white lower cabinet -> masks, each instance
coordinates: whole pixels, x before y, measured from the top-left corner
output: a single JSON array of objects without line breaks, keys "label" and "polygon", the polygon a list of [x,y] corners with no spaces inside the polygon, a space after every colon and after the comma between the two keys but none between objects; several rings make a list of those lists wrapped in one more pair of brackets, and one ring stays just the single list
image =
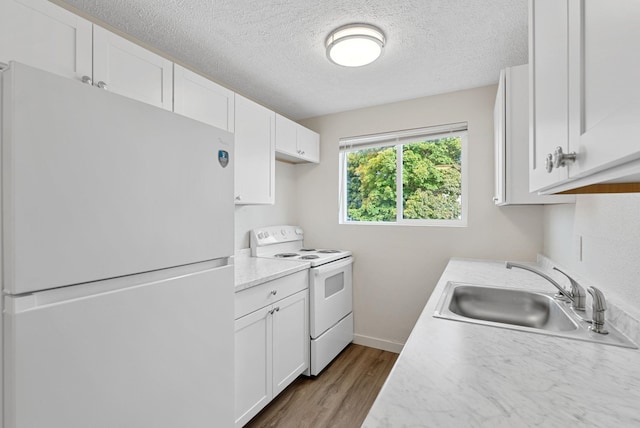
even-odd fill
[{"label": "white lower cabinet", "polygon": [[308,269],[289,276],[262,284],[236,293],[235,348],[235,427],[241,427],[245,424],[308,368],[309,360]]}]

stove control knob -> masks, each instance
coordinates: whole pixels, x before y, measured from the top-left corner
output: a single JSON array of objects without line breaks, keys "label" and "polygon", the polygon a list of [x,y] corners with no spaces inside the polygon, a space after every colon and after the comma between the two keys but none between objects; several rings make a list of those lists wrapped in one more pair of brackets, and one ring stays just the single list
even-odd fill
[{"label": "stove control knob", "polygon": [[267,231],[265,232],[264,232],[263,236],[264,238],[268,238],[269,236],[269,232]]},{"label": "stove control knob", "polygon": [[286,235],[286,231],[287,230],[283,229],[281,231],[282,236],[285,236]]},{"label": "stove control knob", "polygon": [[257,234],[258,239],[262,239],[264,237],[263,232],[262,234],[261,232]]},{"label": "stove control knob", "polygon": [[300,228],[296,228],[295,232],[297,235],[301,235],[303,234],[303,230]]}]

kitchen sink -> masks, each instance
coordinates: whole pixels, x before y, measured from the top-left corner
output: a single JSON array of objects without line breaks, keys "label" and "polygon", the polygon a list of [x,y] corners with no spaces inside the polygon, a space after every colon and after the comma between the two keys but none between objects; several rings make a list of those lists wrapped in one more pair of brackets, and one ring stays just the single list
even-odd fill
[{"label": "kitchen sink", "polygon": [[545,294],[514,289],[463,285],[453,287],[449,307],[450,311],[460,316],[468,318],[552,331],[569,331],[578,329],[578,326],[554,299],[550,296]]},{"label": "kitchen sink", "polygon": [[447,283],[437,306],[434,317],[470,323],[562,337],[638,349],[631,341],[609,324],[605,327],[610,333],[605,335],[593,332],[588,329],[587,314],[574,312],[567,303],[555,299],[551,293],[493,286],[450,282]]}]

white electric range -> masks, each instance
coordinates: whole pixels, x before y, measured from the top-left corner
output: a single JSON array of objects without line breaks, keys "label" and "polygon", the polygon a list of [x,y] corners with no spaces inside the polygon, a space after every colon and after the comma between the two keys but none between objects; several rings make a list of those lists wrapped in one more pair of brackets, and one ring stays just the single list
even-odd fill
[{"label": "white electric range", "polygon": [[284,225],[254,229],[250,235],[251,254],[255,257],[297,261],[305,261],[311,264],[309,279],[310,307],[310,369],[308,374],[316,376],[353,340],[352,287],[352,267],[353,259],[351,251],[330,249],[319,249],[304,247],[304,231],[298,226]]}]

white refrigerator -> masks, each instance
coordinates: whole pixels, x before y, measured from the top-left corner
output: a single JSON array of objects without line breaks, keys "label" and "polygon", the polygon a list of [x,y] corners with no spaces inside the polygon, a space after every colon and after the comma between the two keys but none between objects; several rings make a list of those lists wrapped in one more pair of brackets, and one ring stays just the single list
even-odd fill
[{"label": "white refrigerator", "polygon": [[1,395],[3,428],[129,428],[224,427],[233,425],[233,289],[233,135],[205,124],[75,81],[13,62],[1,74],[1,142],[2,342],[2,387]]}]

